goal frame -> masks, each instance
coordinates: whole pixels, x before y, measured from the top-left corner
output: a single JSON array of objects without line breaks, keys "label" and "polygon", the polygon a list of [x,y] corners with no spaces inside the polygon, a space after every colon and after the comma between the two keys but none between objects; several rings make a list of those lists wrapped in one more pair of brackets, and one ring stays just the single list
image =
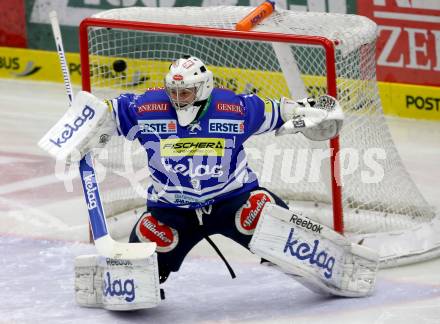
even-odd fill
[{"label": "goal frame", "polygon": [[[214,38],[224,38],[296,44],[321,46],[324,49],[325,55],[327,94],[337,98],[337,91],[335,46],[339,42],[320,36],[294,35],[267,32],[247,31],[243,31],[181,25],[164,24],[158,23],[108,19],[86,18],[80,23],[79,30],[80,56],[81,62],[82,90],[91,92],[89,55],[88,46],[88,28],[93,27],[123,29],[151,32],[173,34],[180,34],[198,36],[208,36]],[[339,141],[339,137],[330,140],[330,161],[333,221],[333,226],[334,230],[342,234],[344,231],[342,195],[340,176],[340,165],[338,155],[340,148]]]}]

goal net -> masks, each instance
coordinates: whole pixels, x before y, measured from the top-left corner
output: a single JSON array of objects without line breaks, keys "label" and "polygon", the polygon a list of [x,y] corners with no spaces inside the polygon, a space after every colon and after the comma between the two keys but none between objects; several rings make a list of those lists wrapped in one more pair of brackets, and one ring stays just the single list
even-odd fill
[{"label": "goal net", "polygon": [[[439,253],[438,222],[435,213],[422,196],[405,169],[393,142],[384,117],[376,83],[375,60],[376,24],[364,17],[351,15],[297,12],[278,10],[250,33],[234,31],[235,25],[254,8],[248,7],[185,7],[181,8],[128,8],[105,11],[83,21],[81,28],[81,63],[89,62],[89,68],[83,66],[83,87],[103,99],[115,97],[124,92],[141,94],[147,88],[163,86],[164,77],[172,61],[186,54],[198,57],[214,72],[216,86],[228,88],[238,93],[255,93],[262,97],[278,99],[283,96],[299,99],[306,96],[317,96],[334,92],[343,107],[346,118],[339,140],[340,148],[336,155],[339,165],[339,174],[333,175],[329,157],[333,148],[328,143],[308,141],[301,135],[275,137],[273,133],[255,136],[247,142],[246,148],[250,165],[259,175],[260,183],[286,200],[292,208],[304,210],[304,215],[332,226],[334,217],[343,223],[346,235],[380,251],[382,260],[388,265],[420,260]],[[107,148],[96,155],[97,175],[106,215],[111,219],[122,219],[121,215],[127,215],[132,225],[145,208],[146,190],[149,182],[146,155],[140,145],[114,136]],[[342,211],[335,215],[331,178],[337,179],[342,198]],[[334,45],[334,52],[329,51],[322,45],[328,42]]]}]

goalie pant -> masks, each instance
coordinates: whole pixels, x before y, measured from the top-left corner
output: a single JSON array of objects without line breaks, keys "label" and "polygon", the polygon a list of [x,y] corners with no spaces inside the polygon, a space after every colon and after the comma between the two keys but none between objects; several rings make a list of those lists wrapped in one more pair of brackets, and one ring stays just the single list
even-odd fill
[{"label": "goalie pant", "polygon": [[218,234],[229,238],[248,249],[253,234],[259,219],[262,210],[265,204],[270,203],[288,208],[286,204],[277,196],[265,188],[258,187],[250,191],[236,195],[231,198],[217,202],[212,205],[197,209],[171,208],[150,208],[142,215],[133,229],[130,238],[130,242],[157,242],[156,250],[158,257],[159,274],[161,284],[165,281],[171,272],[177,272],[186,256],[195,245],[208,236]]}]

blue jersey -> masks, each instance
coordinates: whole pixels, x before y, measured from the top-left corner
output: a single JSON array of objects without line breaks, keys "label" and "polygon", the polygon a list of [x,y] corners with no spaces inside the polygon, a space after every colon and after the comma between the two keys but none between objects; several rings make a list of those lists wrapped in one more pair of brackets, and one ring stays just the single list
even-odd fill
[{"label": "blue jersey", "polygon": [[146,151],[152,184],[148,189],[148,207],[168,207],[197,208],[223,200],[253,189],[258,186],[257,177],[248,166],[243,144],[250,136],[271,131],[281,126],[282,122],[278,104],[270,100],[265,102],[255,95],[238,95],[229,90],[214,88],[203,114],[193,123],[185,127],[179,126],[176,113],[164,89],[150,90],[141,95],[124,94],[111,101],[119,134],[130,140],[138,140]]}]

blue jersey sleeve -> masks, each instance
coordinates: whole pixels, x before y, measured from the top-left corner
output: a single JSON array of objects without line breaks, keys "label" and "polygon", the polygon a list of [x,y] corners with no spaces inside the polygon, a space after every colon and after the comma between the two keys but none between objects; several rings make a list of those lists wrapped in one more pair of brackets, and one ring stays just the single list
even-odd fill
[{"label": "blue jersey sleeve", "polygon": [[137,118],[135,110],[136,104],[135,105],[136,94],[122,94],[116,98],[109,101],[112,109],[113,115],[115,119],[117,126],[118,134],[123,136],[130,140],[136,139],[138,132],[132,127],[137,126]]},{"label": "blue jersey sleeve", "polygon": [[255,135],[264,133],[272,131],[278,128],[283,124],[278,103],[271,99],[267,99],[264,101],[256,95],[239,95],[241,101],[243,105],[246,109],[246,120],[247,126],[251,134]]}]

